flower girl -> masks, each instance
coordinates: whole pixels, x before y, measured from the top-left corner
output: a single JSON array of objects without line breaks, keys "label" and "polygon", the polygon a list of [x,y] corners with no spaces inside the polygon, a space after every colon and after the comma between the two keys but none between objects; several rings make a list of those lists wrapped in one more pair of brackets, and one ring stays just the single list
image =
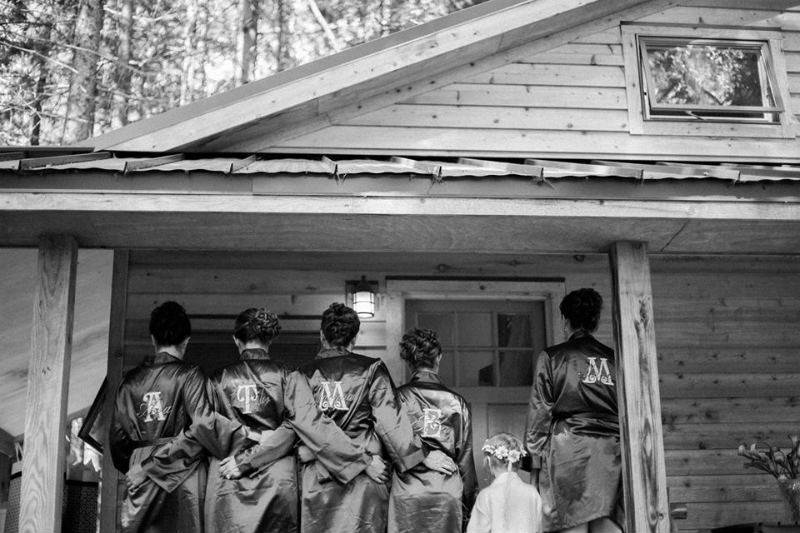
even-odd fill
[{"label": "flower girl", "polygon": [[491,485],[481,491],[473,508],[466,533],[542,533],[542,505],[540,496],[535,488],[521,479],[518,474],[521,459],[526,453],[520,440],[509,433],[499,433],[486,440],[482,450],[485,456],[484,460],[494,479]]}]

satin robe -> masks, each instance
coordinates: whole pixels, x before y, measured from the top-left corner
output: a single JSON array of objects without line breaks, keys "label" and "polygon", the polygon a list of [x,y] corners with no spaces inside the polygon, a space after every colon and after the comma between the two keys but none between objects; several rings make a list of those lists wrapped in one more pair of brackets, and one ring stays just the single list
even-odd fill
[{"label": "satin robe", "polygon": [[[320,352],[315,360],[300,369],[301,377],[305,377],[309,386],[301,389],[295,399],[298,406],[313,404],[333,421],[355,442],[364,443],[368,452],[375,454],[386,453],[397,470],[405,471],[415,466],[424,459],[419,438],[415,436],[409,419],[399,404],[394,385],[386,367],[380,360],[352,353],[343,349],[327,349]],[[319,461],[303,464],[301,487],[301,529],[306,532],[381,532],[386,530],[387,522],[388,486],[375,482],[363,472],[346,484],[325,473],[327,469]],[[305,397],[308,392],[314,396]]]},{"label": "satin robe", "polygon": [[410,418],[415,434],[420,435],[425,450],[439,450],[451,458],[458,466],[458,473],[448,476],[428,469],[422,463],[404,472],[395,472],[391,487],[388,521],[388,532],[417,533],[425,532],[460,533],[468,520],[474,499],[477,482],[472,450],[471,409],[462,397],[444,386],[436,373],[425,371],[416,371],[412,376],[410,382],[398,389],[398,396]]},{"label": "satin robe", "polygon": [[[273,461],[256,469],[240,479],[224,479],[219,474],[219,460],[212,458],[209,468],[209,480],[206,505],[206,532],[243,533],[266,531],[295,532],[298,527],[298,503],[296,465],[292,447],[295,437],[293,431],[283,428],[283,444]],[[266,350],[244,350],[240,355],[241,361],[221,369],[210,381],[211,397],[218,412],[230,419],[239,421],[253,434],[277,430],[282,426],[285,416],[284,391],[288,373],[282,366],[271,361]],[[234,444],[231,454],[242,454],[255,444],[249,439],[243,439]]]},{"label": "satin robe", "polygon": [[[213,420],[211,406],[207,399],[205,381],[198,367],[190,365],[166,353],[159,353],[125,375],[118,389],[109,437],[109,446],[115,467],[124,474],[132,468],[139,468],[155,448],[168,444],[194,421]],[[161,484],[149,478],[134,491],[128,490],[122,502],[121,521],[123,532],[167,532],[194,533],[202,531],[202,517],[206,480],[206,466],[202,458],[192,454],[182,454],[179,465],[173,464],[169,474]]]},{"label": "satin robe", "polygon": [[578,331],[566,342],[546,349],[537,360],[529,405],[525,443],[534,460],[534,467],[541,463],[540,488],[545,515],[545,530],[550,531],[573,527],[601,517],[609,517],[621,525],[621,469],[616,382],[617,377],[614,352],[585,331]]}]

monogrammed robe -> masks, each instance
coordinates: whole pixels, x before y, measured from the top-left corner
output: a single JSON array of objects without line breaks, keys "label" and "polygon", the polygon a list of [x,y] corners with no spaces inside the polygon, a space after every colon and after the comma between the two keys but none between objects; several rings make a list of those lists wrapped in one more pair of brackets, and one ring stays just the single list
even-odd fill
[{"label": "monogrammed robe", "polygon": [[448,476],[428,469],[420,464],[404,472],[395,472],[391,487],[388,521],[388,532],[420,533],[425,532],[460,533],[468,520],[476,491],[476,476],[472,450],[472,437],[470,407],[463,398],[443,385],[437,374],[427,371],[417,371],[412,376],[410,382],[398,389],[398,395],[409,416],[416,434],[420,436],[425,450],[439,450],[451,458],[458,466],[458,473]]},{"label": "monogrammed robe", "polygon": [[[205,379],[197,367],[187,364],[167,353],[159,353],[125,375],[118,389],[109,438],[109,447],[116,468],[124,473],[139,467],[155,448],[168,444],[195,421],[204,420],[213,425],[212,409],[207,397]],[[161,484],[149,478],[134,491],[128,490],[122,503],[121,520],[123,532],[202,532],[202,514],[206,480],[206,463],[198,454],[188,453],[172,461],[170,473]]]},{"label": "monogrammed robe", "polygon": [[537,360],[529,405],[525,444],[534,461],[534,467],[541,463],[539,479],[545,517],[545,530],[550,531],[568,528],[602,517],[609,517],[619,522],[621,499],[621,475],[616,382],[617,376],[613,350],[599,342],[586,331],[578,331],[566,342],[546,349]]},{"label": "monogrammed robe", "polygon": [[[406,471],[421,462],[424,457],[419,439],[414,433],[408,417],[398,402],[395,388],[387,369],[380,360],[352,353],[342,349],[321,350],[316,360],[299,369],[310,387],[301,387],[296,392],[295,404],[298,411],[307,410],[312,402],[344,431],[354,442],[364,443],[368,451],[375,454],[385,453],[398,471]],[[327,469],[315,461],[303,465],[301,487],[301,529],[307,532],[384,532],[387,521],[388,486],[372,481],[364,472],[345,484],[326,473]]]},{"label": "monogrammed robe", "polygon": [[[254,435],[277,430],[282,434],[282,443],[273,460],[239,479],[226,479],[219,476],[219,460],[211,458],[206,506],[206,532],[242,533],[261,531],[296,532],[298,525],[298,504],[296,466],[293,450],[295,436],[291,428],[282,427],[286,413],[284,391],[288,372],[281,366],[271,361],[267,352],[262,350],[245,350],[240,355],[241,361],[223,368],[210,380],[211,396],[218,412],[230,419],[239,421]],[[245,452],[256,443],[248,438],[235,442],[229,454]]]}]

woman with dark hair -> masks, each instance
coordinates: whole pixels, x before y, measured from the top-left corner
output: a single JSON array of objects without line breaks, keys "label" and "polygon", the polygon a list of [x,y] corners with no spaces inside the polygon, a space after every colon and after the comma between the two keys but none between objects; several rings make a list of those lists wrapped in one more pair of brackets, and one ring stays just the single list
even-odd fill
[{"label": "woman with dark hair", "polygon": [[[270,345],[281,329],[277,316],[263,308],[250,308],[239,314],[234,325],[233,340],[239,352],[240,360],[221,369],[209,380],[210,396],[218,412],[229,419],[239,421],[247,430],[247,438],[234,443],[230,454],[242,453],[269,433],[281,428],[285,415],[284,392],[288,372],[281,365],[271,360],[269,352]],[[212,459],[209,468],[209,480],[206,505],[206,531],[240,533],[262,531],[279,531],[292,532],[297,530],[297,485],[293,450],[294,432],[285,429],[282,445],[271,463],[240,479],[227,479],[219,475],[219,461]]]},{"label": "woman with dark hair", "polygon": [[[152,311],[149,328],[155,354],[125,375],[118,389],[111,426],[109,445],[115,467],[128,475],[129,486],[122,503],[121,520],[123,532],[144,532],[202,531],[202,513],[206,476],[205,461],[182,445],[179,437],[192,425],[203,421],[220,440],[226,440],[237,426],[217,424],[206,395],[205,380],[198,367],[183,362],[191,331],[190,321],[183,307],[169,300]],[[143,473],[143,465],[156,448],[174,444],[178,451],[164,460],[160,466],[169,474],[157,480]]]},{"label": "woman with dark hair", "polygon": [[461,396],[446,387],[439,378],[438,371],[443,351],[435,332],[427,329],[411,329],[404,335],[400,344],[400,354],[412,370],[411,381],[398,389],[398,395],[410,417],[414,430],[427,450],[439,450],[453,460],[458,469],[447,475],[421,464],[404,472],[395,472],[391,487],[389,506],[389,532],[424,532],[460,533],[468,521],[476,491],[476,478],[472,447],[471,415],[469,405]]},{"label": "woman with dark hair", "polygon": [[[298,411],[303,404],[312,402],[356,443],[363,443],[367,453],[376,456],[387,454],[397,470],[404,472],[423,461],[441,469],[449,460],[441,454],[423,454],[419,438],[415,436],[408,418],[398,402],[394,385],[386,367],[380,360],[353,353],[354,342],[360,327],[360,321],[355,310],[335,302],[322,315],[320,338],[323,347],[314,361],[302,367],[299,372],[309,386],[309,397],[296,393],[295,401]],[[326,475],[327,466],[320,462],[320,450],[312,450],[313,454],[303,463],[301,489],[301,522],[303,531],[381,532],[386,529],[388,490],[384,484],[365,474],[360,474],[345,484]]]},{"label": "woman with dark hair", "polygon": [[597,341],[591,334],[597,329],[603,299],[594,289],[584,288],[569,293],[560,304],[568,341],[545,349],[537,360],[529,405],[526,434],[526,446],[534,462],[545,509],[545,530],[575,533],[620,533],[621,529],[621,469],[616,384],[616,368],[613,350]]},{"label": "woman with dark hair", "polygon": [[[364,443],[352,438],[318,408],[306,378],[298,373],[287,373],[282,366],[270,361],[269,346],[280,330],[277,316],[263,309],[248,309],[237,318],[233,339],[240,351],[241,361],[225,368],[212,380],[217,406],[223,416],[240,421],[247,429],[247,437],[233,446],[228,457],[218,463],[212,461],[208,494],[207,523],[210,530],[227,532],[268,531],[292,532],[298,529],[297,507],[298,503],[296,469],[293,446],[298,436],[301,440],[309,461],[315,461],[317,480],[345,485],[362,474],[373,482],[383,484],[387,479],[385,464],[380,457],[366,453]],[[315,531],[304,526],[303,531]]]}]

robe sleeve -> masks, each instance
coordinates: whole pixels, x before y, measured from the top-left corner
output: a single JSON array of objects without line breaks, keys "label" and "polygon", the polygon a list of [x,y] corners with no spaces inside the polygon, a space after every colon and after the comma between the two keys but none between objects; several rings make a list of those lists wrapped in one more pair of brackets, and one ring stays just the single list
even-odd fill
[{"label": "robe sleeve", "polygon": [[456,451],[457,453],[456,460],[462,480],[463,489],[462,504],[464,511],[463,515],[465,522],[473,506],[477,489],[477,477],[474,463],[472,437],[471,414],[470,408],[466,402],[462,402],[462,417],[461,442]]},{"label": "robe sleeve", "polygon": [[390,457],[399,471],[404,472],[415,466],[424,460],[425,456],[419,436],[415,434],[408,416],[398,399],[397,392],[388,370],[382,361],[375,365],[369,392],[369,399],[375,421],[375,429]]},{"label": "robe sleeve", "polygon": [[466,531],[466,533],[491,533],[491,519],[488,499],[486,493],[480,493],[477,498],[471,513]]},{"label": "robe sleeve", "polygon": [[535,470],[541,468],[541,458],[547,453],[551,431],[553,402],[552,371],[550,363],[550,358],[545,350],[538,356],[536,365],[527,414],[525,437],[525,447],[531,456],[532,466]]},{"label": "robe sleeve", "polygon": [[117,393],[109,433],[108,445],[115,468],[125,475],[128,472],[130,459],[134,449],[134,444],[130,434],[130,430],[125,423],[128,417],[128,407],[124,399],[122,385]]},{"label": "robe sleeve", "polygon": [[206,380],[196,366],[189,371],[181,392],[185,408],[191,419],[191,425],[168,443],[158,448],[142,464],[143,470],[148,477],[165,490],[170,492],[183,482],[183,474],[193,468],[193,463],[207,452],[219,458],[226,456],[234,439],[243,435],[240,422],[231,420],[216,412],[209,401]]},{"label": "robe sleeve", "polygon": [[319,410],[311,387],[305,375],[297,370],[288,376],[285,389],[287,406],[292,426],[299,437],[315,456],[318,462],[339,482],[346,483],[353,479],[367,468],[371,461],[371,456],[366,453],[364,444],[356,442],[329,417]]}]

